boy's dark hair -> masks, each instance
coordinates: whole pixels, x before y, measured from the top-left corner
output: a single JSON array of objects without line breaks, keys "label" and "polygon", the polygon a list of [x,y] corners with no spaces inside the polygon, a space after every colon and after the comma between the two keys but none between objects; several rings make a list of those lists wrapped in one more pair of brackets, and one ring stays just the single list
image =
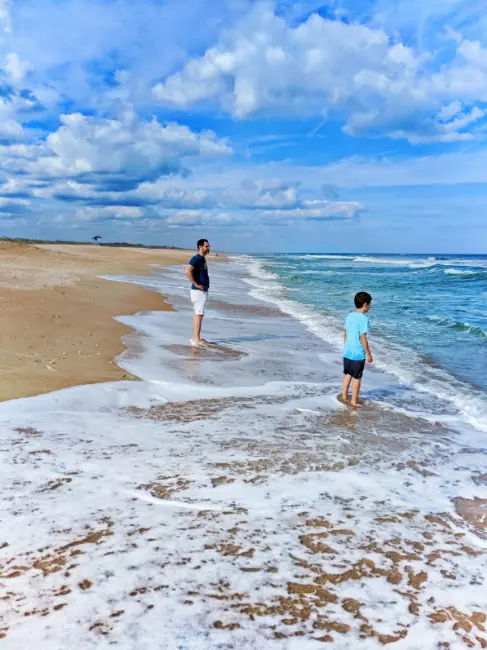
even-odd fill
[{"label": "boy's dark hair", "polygon": [[370,304],[372,301],[372,297],[369,293],[365,292],[359,292],[355,295],[354,299],[354,303],[356,308],[358,309],[362,308],[365,304]]},{"label": "boy's dark hair", "polygon": [[197,242],[197,249],[198,249],[204,245],[205,243],[209,243],[207,239],[199,239]]}]

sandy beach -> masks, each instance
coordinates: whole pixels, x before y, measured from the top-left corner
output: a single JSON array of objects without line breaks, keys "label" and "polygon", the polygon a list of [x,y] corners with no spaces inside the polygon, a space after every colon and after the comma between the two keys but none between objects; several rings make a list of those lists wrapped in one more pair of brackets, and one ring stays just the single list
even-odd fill
[{"label": "sandy beach", "polygon": [[[9,294],[10,336],[16,336],[18,356],[9,368],[20,389],[48,391],[47,379],[58,374],[45,366],[60,366],[58,382],[73,388],[0,404],[2,467],[0,474],[0,641],[7,650],[36,647],[42,650],[106,650],[115,646],[120,650],[317,650],[321,648],[372,650],[387,646],[402,650],[487,648],[487,490],[485,434],[453,414],[451,406],[438,398],[426,411],[424,394],[382,372],[369,370],[363,398],[371,403],[359,413],[337,402],[342,366],[340,352],[310,328],[310,319],[323,317],[288,299],[288,294],[257,258],[234,257],[225,264],[210,264],[212,290],[203,334],[211,344],[205,349],[191,348],[187,329],[193,312],[178,263],[188,261],[188,252],[123,250],[49,246],[4,253],[4,296]],[[100,274],[143,274],[137,285],[97,279]],[[141,381],[93,382],[127,376]],[[70,357],[53,363],[55,351]],[[30,344],[30,357],[16,364]],[[327,335],[333,324],[325,320],[322,331]],[[35,385],[27,375],[38,367]],[[150,271],[150,263],[169,265]],[[97,356],[101,345],[111,350]]]},{"label": "sandy beach", "polygon": [[121,338],[131,330],[115,320],[115,316],[132,314],[144,310],[166,310],[170,308],[159,294],[144,289],[137,285],[120,283],[101,279],[101,275],[122,274],[147,275],[151,273],[151,264],[181,264],[187,261],[189,253],[181,250],[118,248],[84,245],[34,245],[2,243],[0,247],[0,338],[3,350],[0,362],[0,401],[40,394],[71,386],[129,378],[126,372],[117,366],[113,359],[125,349]]}]

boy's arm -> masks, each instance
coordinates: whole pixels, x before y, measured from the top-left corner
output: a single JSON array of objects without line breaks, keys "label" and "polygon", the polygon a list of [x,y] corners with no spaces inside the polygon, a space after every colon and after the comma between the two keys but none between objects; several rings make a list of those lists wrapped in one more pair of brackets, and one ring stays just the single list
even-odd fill
[{"label": "boy's arm", "polygon": [[347,334],[345,329],[344,334],[344,343],[346,343],[347,339]]},{"label": "boy's arm", "polygon": [[370,349],[366,334],[365,333],[360,335],[360,340],[365,350],[367,356],[367,360],[368,364],[373,362],[373,358]]}]

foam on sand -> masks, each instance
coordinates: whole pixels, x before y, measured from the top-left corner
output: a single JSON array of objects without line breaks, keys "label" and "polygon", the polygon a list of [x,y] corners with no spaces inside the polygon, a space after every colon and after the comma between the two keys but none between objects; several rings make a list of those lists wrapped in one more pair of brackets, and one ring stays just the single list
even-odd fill
[{"label": "foam on sand", "polygon": [[[122,366],[144,380],[90,386],[0,405],[3,463],[0,482],[3,510],[0,544],[3,609],[0,624],[3,648],[99,648],[187,650],[270,648],[278,650],[314,650],[329,641],[334,648],[373,649],[390,643],[397,649],[482,647],[487,640],[485,613],[487,609],[485,507],[487,503],[486,450],[482,434],[465,424],[462,430],[395,410],[363,409],[359,415],[337,403],[338,356],[292,317],[237,309],[244,296],[241,266],[234,262],[234,276],[228,269],[213,272],[220,299],[236,308],[209,311],[204,334],[210,340],[243,353],[214,363],[206,352],[186,353],[191,326],[190,306],[181,269],[169,270],[161,281],[178,313],[144,313],[125,319],[140,332],[128,337],[129,350],[119,359]],[[365,399],[385,384],[377,372]],[[247,307],[261,304],[250,296]]]}]

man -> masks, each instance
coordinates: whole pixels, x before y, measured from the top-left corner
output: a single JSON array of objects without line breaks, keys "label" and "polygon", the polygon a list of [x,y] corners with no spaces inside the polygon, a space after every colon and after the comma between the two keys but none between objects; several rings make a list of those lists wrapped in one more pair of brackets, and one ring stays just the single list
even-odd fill
[{"label": "man", "polygon": [[202,321],[204,316],[205,305],[207,300],[210,283],[206,258],[210,251],[210,245],[207,239],[200,239],[197,243],[198,253],[192,257],[187,266],[185,272],[186,277],[191,284],[191,289],[190,293],[194,311],[193,324],[193,337],[191,344],[197,347],[206,347],[207,343],[201,336]]}]

